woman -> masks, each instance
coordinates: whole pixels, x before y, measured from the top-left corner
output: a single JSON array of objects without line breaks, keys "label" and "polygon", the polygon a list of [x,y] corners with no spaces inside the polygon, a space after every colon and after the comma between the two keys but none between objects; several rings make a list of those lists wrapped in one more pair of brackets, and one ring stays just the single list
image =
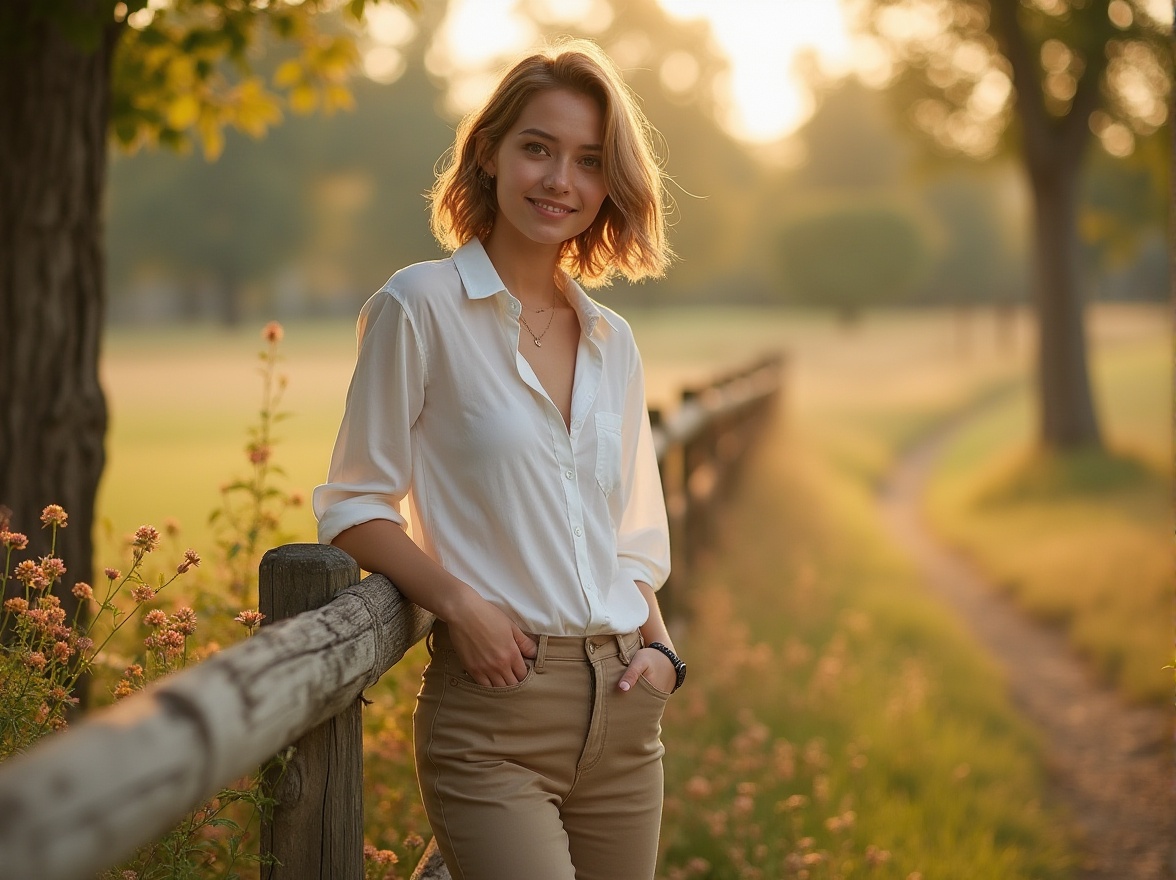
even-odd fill
[{"label": "woman", "polygon": [[[320,539],[344,549],[366,570],[384,574],[413,602],[437,615],[413,723],[418,779],[434,833],[454,880],[636,880],[653,877],[662,799],[660,720],[665,701],[685,677],[654,596],[669,572],[666,517],[645,403],[641,363],[628,324],[587,297],[578,283],[601,285],[617,272],[633,280],[661,274],[670,256],[665,240],[662,182],[646,122],[612,62],[592,42],[566,41],[516,64],[482,107],[461,123],[449,162],[432,191],[432,228],[452,257],[401,269],[364,305],[358,324],[359,355],[327,482],[313,494]],[[405,498],[413,515],[415,541],[406,533]]]}]

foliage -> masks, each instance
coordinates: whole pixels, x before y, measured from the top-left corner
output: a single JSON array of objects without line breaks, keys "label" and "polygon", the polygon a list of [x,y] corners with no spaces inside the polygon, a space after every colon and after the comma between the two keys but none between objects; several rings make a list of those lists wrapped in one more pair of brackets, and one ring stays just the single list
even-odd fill
[{"label": "foliage", "polygon": [[838,309],[846,321],[854,319],[861,308],[874,303],[900,301],[912,292],[929,266],[931,245],[918,217],[898,204],[880,200],[845,199],[825,203],[798,215],[780,234],[780,251],[786,275],[806,303]]},{"label": "foliage", "polygon": [[[326,0],[228,2],[224,0],[178,0],[165,6],[134,0],[113,4],[113,20],[125,25],[113,71],[110,123],[117,140],[129,149],[152,143],[185,150],[197,139],[209,159],[220,155],[224,145],[224,129],[230,125],[258,138],[281,119],[283,105],[300,114],[320,109],[328,114],[353,104],[346,82],[356,59],[354,36],[347,32],[333,33],[322,26],[318,16],[340,5]],[[275,71],[270,82],[254,71],[250,53],[266,43],[277,43],[294,52]],[[351,20],[361,20],[366,0],[349,0],[342,7]]]}]

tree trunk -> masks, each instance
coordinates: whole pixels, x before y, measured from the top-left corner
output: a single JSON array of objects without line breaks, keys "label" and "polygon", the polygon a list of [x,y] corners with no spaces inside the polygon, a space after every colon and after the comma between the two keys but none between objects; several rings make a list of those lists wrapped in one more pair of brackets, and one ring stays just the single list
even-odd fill
[{"label": "tree trunk", "polygon": [[1034,207],[1035,263],[1034,293],[1038,328],[1037,378],[1039,394],[1040,439],[1047,448],[1069,449],[1102,445],[1094,408],[1088,369],[1083,297],[1078,271],[1078,244],[1076,219],[1077,169],[1062,166],[1053,173],[1043,173],[1041,167],[1031,174]]},{"label": "tree trunk", "polygon": [[[15,25],[12,32],[3,34],[0,71],[0,275],[0,501],[12,509],[12,529],[28,534],[32,554],[48,553],[48,535],[38,519],[44,505],[61,504],[70,516],[68,527],[59,534],[57,552],[67,563],[67,584],[91,580],[93,508],[104,461],[106,405],[98,379],[99,347],[104,318],[105,276],[101,209],[105,182],[111,56],[118,33],[113,21],[97,30],[96,45],[81,49],[36,7],[42,0],[6,0],[5,26]],[[95,18],[102,5],[78,1],[54,6],[53,16],[78,21]],[[60,594],[71,615],[77,603],[67,587]]]}]

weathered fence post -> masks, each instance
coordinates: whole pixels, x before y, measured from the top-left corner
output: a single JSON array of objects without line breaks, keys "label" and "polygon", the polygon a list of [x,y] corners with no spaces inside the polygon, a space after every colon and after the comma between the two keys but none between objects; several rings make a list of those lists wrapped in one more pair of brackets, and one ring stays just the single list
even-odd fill
[{"label": "weathered fence post", "polygon": [[[278,802],[269,821],[261,827],[261,852],[272,854],[278,863],[261,867],[264,880],[363,880],[362,732],[361,703],[357,700],[337,715],[314,728],[294,743],[295,752],[272,793]],[[291,544],[272,549],[264,555],[259,568],[259,608],[266,617],[263,626],[327,605],[339,591],[360,581],[358,563],[337,548],[314,544]]]}]

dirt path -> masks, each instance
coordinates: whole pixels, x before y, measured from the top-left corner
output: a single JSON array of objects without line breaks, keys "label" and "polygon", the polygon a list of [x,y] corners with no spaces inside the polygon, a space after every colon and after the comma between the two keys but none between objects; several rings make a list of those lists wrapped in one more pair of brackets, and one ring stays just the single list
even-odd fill
[{"label": "dirt path", "polygon": [[1035,624],[1021,614],[973,567],[932,537],[922,521],[921,500],[930,468],[952,431],[950,425],[932,434],[906,454],[891,473],[880,497],[882,512],[896,542],[913,557],[933,591],[959,613],[978,640],[1003,666],[1014,703],[1040,731],[1047,751],[1055,800],[1072,814],[1083,859],[1076,876],[1085,880],[1157,880],[1176,876],[1176,819],[1170,713],[1159,708],[1130,706],[1119,695],[1095,682],[1058,633]]}]

